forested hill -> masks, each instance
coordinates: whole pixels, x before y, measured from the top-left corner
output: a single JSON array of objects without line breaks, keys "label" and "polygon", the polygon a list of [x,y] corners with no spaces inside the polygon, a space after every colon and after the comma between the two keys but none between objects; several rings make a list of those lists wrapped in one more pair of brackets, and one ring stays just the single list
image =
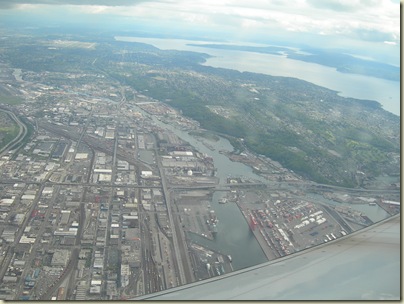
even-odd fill
[{"label": "forested hill", "polygon": [[[370,179],[383,174],[400,174],[400,121],[398,117],[382,109],[377,102],[339,97],[336,92],[295,78],[279,77],[205,66],[200,64],[209,56],[204,54],[171,50],[167,51],[139,43],[124,43],[109,39],[96,39],[83,36],[66,38],[53,35],[36,38],[21,37],[15,47],[4,49],[2,55],[13,67],[34,72],[35,76],[50,71],[59,73],[63,73],[101,74],[122,85],[128,85],[145,95],[149,95],[178,109],[185,115],[199,121],[203,128],[220,133],[228,137],[239,152],[245,149],[267,156],[303,176],[318,182],[354,187],[362,184],[364,179]],[[55,82],[54,87],[64,86]]]},{"label": "forested hill", "polygon": [[142,71],[132,70],[130,76],[122,76],[122,71],[115,74],[123,81],[155,98],[182,110],[183,114],[200,122],[203,128],[228,135],[238,149],[248,148],[257,153],[265,155],[308,178],[320,182],[355,187],[363,181],[358,178],[358,172],[365,173],[368,179],[383,174],[399,174],[399,118],[381,108],[380,104],[374,101],[361,100],[339,97],[336,92],[298,79],[285,77],[275,77],[266,75],[205,66],[197,64],[185,65],[179,62],[176,67],[160,66],[152,65],[148,67],[142,66]]}]

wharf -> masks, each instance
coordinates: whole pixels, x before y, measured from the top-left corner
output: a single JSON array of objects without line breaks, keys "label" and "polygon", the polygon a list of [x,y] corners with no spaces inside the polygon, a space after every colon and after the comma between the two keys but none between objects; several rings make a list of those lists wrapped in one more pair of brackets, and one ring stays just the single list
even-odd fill
[{"label": "wharf", "polygon": [[[266,241],[260,232],[260,228],[258,227],[254,230],[253,231],[250,227],[250,232],[254,235],[260,246],[266,257],[269,261],[273,260],[279,257],[277,255],[275,250],[270,248]],[[248,225],[249,225],[249,219],[246,212],[240,205],[241,204],[237,204],[238,207],[242,213]]]}]

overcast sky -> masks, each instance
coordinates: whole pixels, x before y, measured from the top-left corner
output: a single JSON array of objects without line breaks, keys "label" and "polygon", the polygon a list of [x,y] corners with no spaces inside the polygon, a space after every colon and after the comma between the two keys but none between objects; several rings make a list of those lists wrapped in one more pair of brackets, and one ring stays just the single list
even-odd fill
[{"label": "overcast sky", "polygon": [[291,35],[297,37],[305,37],[304,35],[314,35],[325,38],[332,38],[336,41],[351,41],[368,45],[376,44],[398,49],[400,42],[400,0],[295,0],[291,1],[281,0],[135,0],[0,0],[0,14],[33,16],[65,18],[100,19],[130,22],[147,22],[166,29],[171,26],[177,28],[232,32],[237,40],[242,40],[252,34],[256,35]]}]

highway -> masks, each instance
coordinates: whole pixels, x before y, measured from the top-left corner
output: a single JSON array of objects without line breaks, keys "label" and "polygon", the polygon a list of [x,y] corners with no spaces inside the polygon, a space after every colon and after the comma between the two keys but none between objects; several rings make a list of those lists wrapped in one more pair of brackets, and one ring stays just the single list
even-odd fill
[{"label": "highway", "polygon": [[[152,170],[150,165],[134,157],[133,153],[122,148],[116,147],[116,141],[113,145],[110,141],[103,138],[97,138],[89,136],[86,131],[90,119],[88,119],[86,125],[79,135],[73,128],[63,127],[43,121],[38,123],[38,126],[50,132],[72,140],[78,141],[78,147],[82,140],[91,148],[114,156],[114,158],[124,160],[131,164],[135,165],[141,170]],[[262,183],[243,183],[235,184],[223,183],[216,185],[211,185],[169,186],[164,186],[168,189],[183,190],[210,189],[218,191],[221,190],[228,190],[229,188],[260,187],[265,186],[282,188],[283,187],[303,187],[314,191],[323,190],[336,190],[349,192],[374,193],[374,194],[399,193],[400,189],[376,189],[354,188],[349,188],[312,182],[304,181],[268,182]],[[153,188],[153,186],[122,185],[120,184],[110,184],[104,186],[111,187]],[[24,137],[26,132],[26,126],[10,111],[3,109],[4,111],[8,112],[24,131]],[[1,183],[7,183],[26,182],[19,180],[12,180],[8,181],[1,181]],[[89,183],[84,184],[90,186],[99,186],[99,184]],[[74,183],[58,183],[61,185],[70,185],[74,186]],[[156,149],[156,159],[158,154]],[[157,166],[162,167],[161,163]],[[19,141],[23,139],[21,137]]]},{"label": "highway", "polygon": [[[374,194],[396,194],[400,193],[400,189],[375,189],[353,188],[347,188],[322,184],[317,184],[309,182],[296,182],[295,184],[291,184],[291,182],[278,182],[274,183],[269,182],[265,183],[245,183],[235,184],[223,183],[216,185],[213,184],[209,185],[192,185],[188,186],[174,185],[166,185],[167,189],[174,190],[201,190],[228,191],[235,188],[260,187],[268,187],[280,189],[290,189],[290,187],[295,187],[299,186],[306,187],[311,187],[311,191],[332,190],[339,190],[342,192],[354,192],[366,193],[368,192]],[[104,187],[140,189],[161,189],[163,186],[155,185],[122,184],[110,183],[104,184],[85,182],[87,183],[57,182],[45,181],[46,186],[56,185],[71,186],[93,186],[98,187],[101,185]],[[41,185],[41,182],[27,181],[20,179],[12,179],[6,180],[2,179],[0,184],[14,184],[18,183],[30,185],[33,184]]]},{"label": "highway", "polygon": [[0,111],[1,111],[9,115],[10,118],[16,122],[19,128],[19,132],[17,136],[5,146],[0,150],[0,157],[4,155],[11,149],[16,146],[23,140],[27,133],[27,128],[25,124],[21,122],[21,120],[12,112],[3,108],[4,107],[0,107]]},{"label": "highway", "polygon": [[173,209],[177,207],[171,203],[170,191],[168,187],[164,170],[161,160],[158,153],[157,146],[156,142],[154,143],[155,149],[156,161],[159,171],[161,179],[161,183],[163,188],[163,192],[167,208],[168,217],[171,224],[172,233],[173,247],[174,254],[176,258],[174,262],[176,263],[180,285],[183,285],[194,281],[193,271],[191,265],[182,230],[179,226],[178,220],[173,216]]},{"label": "highway", "polygon": [[[227,191],[234,188],[260,187],[283,188],[288,189],[301,187],[306,190],[319,191],[339,190],[343,192],[358,193],[370,193],[374,194],[399,193],[399,190],[347,188],[304,181],[267,182],[263,183],[244,183],[232,184],[228,183],[201,185],[178,186],[169,184],[155,143],[155,151],[156,163],[161,179],[161,185],[150,186],[130,184],[115,184],[117,159],[121,159],[135,165],[138,169],[151,167],[141,162],[133,155],[118,146],[117,132],[115,130],[115,141],[111,141],[91,137],[86,132],[89,119],[80,134],[72,132],[59,126],[41,122],[39,126],[55,134],[77,141],[76,154],[81,143],[88,144],[93,153],[90,166],[88,170],[87,180],[83,183],[51,182],[52,181],[35,182],[18,179],[2,180],[0,184],[9,184],[22,183],[26,185],[38,185],[37,196],[30,209],[21,227],[26,227],[29,216],[34,209],[45,186],[79,186],[84,187],[80,204],[79,228],[69,263],[62,276],[41,298],[49,299],[68,275],[76,268],[83,229],[86,221],[85,206],[86,193],[89,187],[110,187],[109,203],[111,207],[114,188],[149,189],[154,188],[163,190],[163,194],[167,208],[168,217],[172,231],[172,250],[174,259],[172,265],[175,269],[180,286],[195,281],[183,230],[176,215],[177,207],[171,196],[173,190],[190,190],[203,189]],[[141,224],[143,259],[144,266],[143,270],[144,280],[143,286],[145,293],[151,293],[160,290],[163,283],[159,274],[158,266],[153,258],[153,247],[150,229],[150,223],[143,217]],[[91,173],[94,161],[94,150],[101,151],[113,156],[113,178],[111,183],[103,184],[90,182]],[[6,254],[4,266],[0,268],[0,279],[4,276],[7,267],[11,260],[14,249],[12,245]],[[19,138],[13,145],[19,143],[26,134],[26,128],[24,124],[20,129]],[[14,245],[18,243],[23,233],[22,228],[17,232]],[[346,231],[350,231],[349,226],[342,220],[340,223]],[[111,225],[111,217],[109,213],[108,224]],[[69,290],[74,290],[74,286],[69,286]],[[154,246],[160,246],[158,241]],[[104,261],[107,263],[107,254]]]}]

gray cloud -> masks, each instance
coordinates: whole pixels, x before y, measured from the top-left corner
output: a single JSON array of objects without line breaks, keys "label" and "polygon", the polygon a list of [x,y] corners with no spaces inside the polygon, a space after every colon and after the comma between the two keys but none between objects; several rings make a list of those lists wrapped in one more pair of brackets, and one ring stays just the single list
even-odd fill
[{"label": "gray cloud", "polygon": [[352,35],[353,37],[361,40],[377,42],[384,41],[395,41],[398,39],[392,33],[388,33],[375,30],[359,29],[357,29],[353,31]]},{"label": "gray cloud", "polygon": [[365,7],[370,6],[376,5],[380,3],[380,0],[362,0],[356,1],[348,0],[350,1],[344,0],[307,0],[307,3],[318,9],[325,9],[338,12],[355,12],[360,10]]},{"label": "gray cloud", "polygon": [[94,5],[115,7],[116,6],[133,6],[141,3],[148,2],[166,2],[164,1],[140,0],[112,0],[114,1],[108,0],[0,0],[0,9],[11,9],[21,4],[35,4],[58,5]]},{"label": "gray cloud", "polygon": [[[69,13],[78,15],[85,14],[95,16],[119,16],[133,20],[148,22],[157,26],[190,26],[202,28],[209,30],[214,29],[232,31],[241,36],[254,35],[259,32],[263,35],[280,32],[287,33],[310,33],[315,35],[353,39],[371,42],[380,42],[389,41],[399,44],[399,4],[394,0],[303,0],[297,1],[293,4],[288,0],[233,0],[229,1],[183,0],[0,0],[0,8],[12,8],[19,4],[43,4],[55,7],[58,13],[57,5],[83,6],[79,8],[70,8]],[[29,14],[30,7],[20,9]],[[44,11],[52,11],[50,7]],[[38,13],[34,9],[33,14]],[[94,6],[105,6],[100,8]]]}]

